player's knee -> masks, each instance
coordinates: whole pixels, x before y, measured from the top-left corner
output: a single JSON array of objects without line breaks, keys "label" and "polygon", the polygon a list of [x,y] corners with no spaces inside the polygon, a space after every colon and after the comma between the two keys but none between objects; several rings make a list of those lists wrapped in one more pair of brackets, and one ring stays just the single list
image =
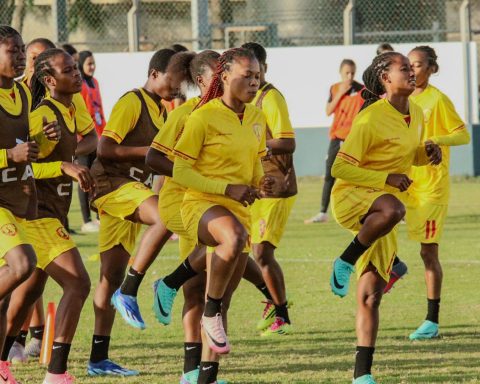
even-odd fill
[{"label": "player's knee", "polygon": [[368,307],[368,308],[375,309],[379,308],[380,304],[381,304],[382,294],[381,292],[376,292],[366,296],[364,299],[364,305]]},{"label": "player's knee", "polygon": [[400,222],[404,217],[406,213],[406,211],[405,206],[400,202],[398,201],[394,203],[385,208],[383,212],[386,222],[390,223],[391,224],[396,224]]},{"label": "player's knee", "polygon": [[75,292],[75,297],[76,295],[77,299],[83,302],[87,299],[90,293],[91,287],[91,282],[89,277],[88,275],[83,277],[76,280],[75,285],[73,288]]},{"label": "player's knee", "polygon": [[242,225],[239,224],[232,227],[225,238],[224,243],[231,251],[231,257],[235,257],[241,253],[245,247],[248,239],[248,235],[246,231]]},{"label": "player's knee", "polygon": [[28,278],[34,271],[36,267],[36,258],[34,254],[27,253],[18,258],[14,263],[9,264],[10,270],[14,277],[17,282],[22,282],[28,279]]}]

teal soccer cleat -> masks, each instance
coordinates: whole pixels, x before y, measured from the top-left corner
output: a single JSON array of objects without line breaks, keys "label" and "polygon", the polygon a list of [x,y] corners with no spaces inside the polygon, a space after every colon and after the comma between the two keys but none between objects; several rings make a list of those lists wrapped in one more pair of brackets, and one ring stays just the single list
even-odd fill
[{"label": "teal soccer cleat", "polygon": [[339,258],[334,261],[332,274],[330,280],[330,285],[333,293],[338,296],[343,297],[347,295],[349,288],[350,279],[350,275],[354,272],[354,267],[350,264],[346,262]]},{"label": "teal soccer cleat", "polygon": [[358,378],[353,380],[352,383],[355,384],[376,384],[376,383],[371,374],[367,374],[359,377]]},{"label": "teal soccer cleat", "polygon": [[412,340],[425,340],[429,339],[436,338],[439,336],[439,328],[438,324],[428,320],[425,320],[420,327],[418,327],[416,331],[409,335],[409,339]]}]

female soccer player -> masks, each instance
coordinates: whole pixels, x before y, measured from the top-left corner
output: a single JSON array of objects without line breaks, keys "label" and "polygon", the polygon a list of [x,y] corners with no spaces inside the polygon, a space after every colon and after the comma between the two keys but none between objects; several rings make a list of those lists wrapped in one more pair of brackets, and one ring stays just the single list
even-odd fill
[{"label": "female soccer player", "polygon": [[261,110],[250,104],[259,88],[260,71],[258,61],[249,50],[241,48],[225,51],[220,58],[217,70],[208,90],[195,111],[188,117],[183,134],[175,147],[175,159],[172,179],[187,188],[181,210],[184,225],[194,239],[201,243],[215,248],[207,267],[207,297],[202,320],[202,333],[205,341],[198,383],[212,383],[216,381],[218,362],[209,360],[210,349],[219,354],[229,353],[230,347],[225,331],[226,318],[222,311],[222,302],[225,298],[225,310],[231,296],[243,274],[248,256],[246,252],[250,222],[250,212],[248,207],[258,196],[258,190],[263,172],[260,159],[266,154],[265,141],[265,119]]},{"label": "female soccer player", "polygon": [[[338,223],[355,234],[354,240],[346,249],[340,258],[335,260],[331,281],[332,291],[342,297],[347,294],[350,275],[356,265],[358,279],[357,292],[357,319],[356,324],[357,348],[354,378],[354,384],[366,384],[375,383],[371,371],[374,350],[379,321],[379,307],[385,285],[388,280],[397,245],[395,227],[405,214],[405,209],[401,200],[412,182],[407,175],[414,164],[419,165],[429,163],[438,164],[441,160],[441,149],[435,144],[421,144],[420,139],[423,129],[423,114],[420,108],[408,100],[415,87],[415,76],[407,58],[400,54],[392,52],[377,56],[363,74],[363,79],[366,89],[362,94],[365,99],[364,108],[355,120],[352,130],[338,154],[332,169],[333,176],[338,178],[332,193],[333,213]],[[385,92],[386,98],[379,98]]]},{"label": "female soccer player", "polygon": [[421,139],[424,143],[434,143],[441,146],[442,154],[442,163],[438,166],[413,167],[410,176],[414,182],[408,192],[410,196],[407,207],[407,224],[410,238],[421,243],[420,253],[425,266],[425,279],[427,287],[427,298],[428,310],[425,322],[414,332],[410,336],[411,340],[428,339],[438,336],[439,308],[443,274],[439,258],[439,245],[448,208],[449,192],[449,168],[450,146],[463,145],[469,143],[470,137],[464,123],[458,115],[452,103],[448,97],[428,82],[431,75],[438,72],[437,56],[433,48],[426,46],[418,46],[411,51],[408,56],[416,77],[416,87],[410,99],[423,109],[425,121],[425,130]]},{"label": "female soccer player", "polygon": [[334,115],[334,119],[329,132],[330,141],[326,160],[326,164],[324,184],[322,194],[320,212],[311,218],[305,220],[305,224],[328,222],[328,209],[330,201],[331,193],[335,180],[331,174],[331,168],[341,145],[349,133],[352,125],[353,120],[360,110],[363,104],[363,100],[361,96],[362,84],[354,80],[356,69],[356,65],[354,61],[349,59],[343,59],[340,65],[341,82],[333,84],[330,89],[330,93],[326,109],[327,116]]},{"label": "female soccer player", "polygon": [[97,158],[92,167],[96,185],[95,194],[92,199],[92,205],[100,214],[100,224],[99,245],[101,257],[100,282],[94,295],[95,327],[88,370],[90,375],[135,375],[139,372],[122,368],[108,359],[109,342],[115,314],[112,303],[129,324],[140,329],[146,328],[141,316],[136,299],[138,288],[149,265],[144,263],[136,269],[130,268],[123,284],[122,282],[129,259],[135,247],[135,241],[141,225],[145,223],[148,227],[141,238],[137,253],[139,260],[153,261],[171,234],[162,222],[158,214],[158,197],[148,188],[152,186],[153,175],[151,170],[145,163],[145,156],[155,136],[163,125],[166,117],[165,110],[161,103],[162,99],[171,100],[179,93],[182,83],[189,79],[188,71],[193,53],[176,53],[172,50],[162,49],[154,54],[149,64],[148,79],[144,87],[126,93],[114,106],[110,119],[103,132],[97,150]]},{"label": "female soccer player", "polygon": [[[67,362],[70,349],[83,305],[90,291],[90,280],[79,253],[76,247],[62,223],[69,210],[72,194],[72,177],[78,181],[83,190],[90,191],[93,187],[93,181],[87,168],[79,165],[71,164],[75,155],[88,153],[96,150],[97,138],[94,130],[80,132],[76,129],[72,96],[81,90],[81,75],[72,57],[61,49],[49,49],[40,54],[35,61],[35,69],[32,81],[33,110],[31,120],[31,131],[33,136],[42,131],[44,121],[57,121],[61,131],[61,139],[41,151],[38,162],[55,165],[61,161],[61,170],[55,178],[36,180],[38,199],[38,214],[36,219],[27,222],[27,236],[37,255],[37,268],[30,278],[14,291],[8,314],[8,338],[16,338],[31,306],[41,296],[49,275],[64,289],[56,314],[56,326],[52,354],[44,384],[73,383],[73,378],[67,373]],[[84,136],[77,148],[77,134]],[[46,88],[50,95],[45,98]],[[8,350],[4,349],[3,353],[8,355]]]}]

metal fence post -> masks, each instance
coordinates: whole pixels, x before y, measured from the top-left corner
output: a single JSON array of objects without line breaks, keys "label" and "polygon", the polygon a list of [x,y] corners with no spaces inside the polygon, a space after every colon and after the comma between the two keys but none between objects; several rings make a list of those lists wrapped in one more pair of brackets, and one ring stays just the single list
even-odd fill
[{"label": "metal fence post", "polygon": [[127,16],[128,32],[129,52],[137,52],[139,49],[139,14],[140,0],[132,0],[132,6],[128,12]]},{"label": "metal fence post", "polygon": [[52,3],[52,17],[54,25],[54,32],[53,39],[55,42],[64,43],[68,41],[67,16],[67,9],[66,0],[54,0]]},{"label": "metal fence post", "polygon": [[193,50],[200,50],[208,48],[209,43],[210,39],[210,30],[208,16],[208,0],[191,0],[191,12],[192,34]]},{"label": "metal fence post", "polygon": [[344,39],[344,45],[350,45],[354,44],[354,16],[355,0],[349,0],[349,1],[343,12],[343,17]]},{"label": "metal fence post", "polygon": [[470,4],[470,0],[463,0],[459,10],[461,34],[461,39],[463,47],[463,58],[464,80],[465,115],[465,120],[469,127],[471,127],[472,121],[472,104],[471,96],[472,98],[471,81],[470,48],[471,33],[470,22],[470,12],[469,8]]}]

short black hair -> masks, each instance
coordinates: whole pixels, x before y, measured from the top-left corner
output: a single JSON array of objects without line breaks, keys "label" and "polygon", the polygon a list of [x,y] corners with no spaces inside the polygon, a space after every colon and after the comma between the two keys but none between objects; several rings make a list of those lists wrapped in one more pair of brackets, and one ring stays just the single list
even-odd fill
[{"label": "short black hair", "polygon": [[173,49],[163,49],[156,51],[150,60],[148,70],[148,76],[154,70],[164,73],[166,72],[168,65],[171,59],[176,53]]},{"label": "short black hair", "polygon": [[244,44],[240,47],[250,50],[255,56],[260,64],[266,64],[267,57],[267,53],[264,47],[258,43],[254,42],[249,42]]},{"label": "short black hair", "polygon": [[32,40],[27,44],[26,49],[35,44],[41,44],[47,48],[47,49],[51,49],[56,48],[55,44],[50,40],[46,38],[36,38]]},{"label": "short black hair", "polygon": [[61,47],[64,50],[72,56],[78,53],[77,49],[72,45],[67,43],[66,44],[62,44]]},{"label": "short black hair", "polygon": [[340,71],[343,67],[343,66],[347,65],[351,66],[356,67],[356,66],[355,62],[351,59],[343,59],[340,65]]},{"label": "short black hair", "polygon": [[190,70],[191,78],[195,81],[197,76],[201,76],[205,73],[206,69],[212,66],[216,68],[218,64],[218,59],[220,58],[220,54],[218,52],[211,50],[205,50],[196,55],[193,59],[190,65]]},{"label": "short black hair", "polygon": [[422,52],[427,56],[428,62],[429,67],[433,67],[433,73],[437,73],[439,69],[439,65],[437,61],[438,57],[435,51],[432,47],[428,46],[417,46],[411,51],[417,51]]},{"label": "short black hair", "polygon": [[386,52],[394,51],[394,49],[392,45],[388,43],[382,43],[377,47],[376,54],[379,55]]},{"label": "short black hair", "polygon": [[7,25],[0,25],[0,43],[2,43],[7,39],[12,37],[19,36],[21,37],[20,33],[15,29]]},{"label": "short black hair", "polygon": [[181,44],[175,43],[176,44],[172,44],[169,48],[173,50],[178,53],[179,52],[184,52],[188,51],[188,48]]}]

